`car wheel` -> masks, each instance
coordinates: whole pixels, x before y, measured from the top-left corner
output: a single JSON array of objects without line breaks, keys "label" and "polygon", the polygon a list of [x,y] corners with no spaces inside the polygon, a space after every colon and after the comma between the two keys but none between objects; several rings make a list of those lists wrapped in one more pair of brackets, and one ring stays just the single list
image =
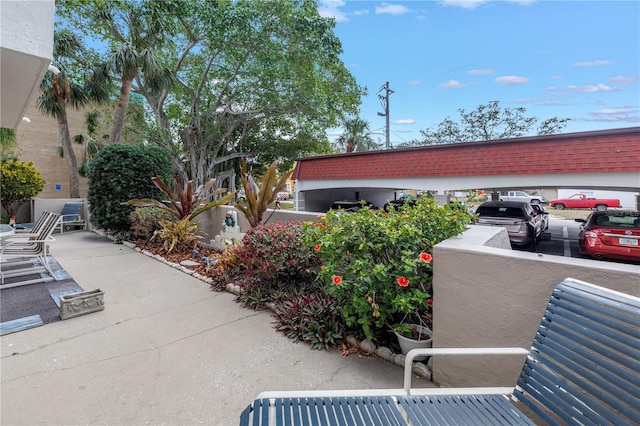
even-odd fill
[{"label": "car wheel", "polygon": [[602,204],[598,204],[600,205],[596,205],[596,210],[599,211],[605,211],[607,210],[607,206]]},{"label": "car wheel", "polygon": [[554,208],[558,210],[562,210],[566,207],[564,206],[566,205],[562,204],[559,203],[554,205]]}]

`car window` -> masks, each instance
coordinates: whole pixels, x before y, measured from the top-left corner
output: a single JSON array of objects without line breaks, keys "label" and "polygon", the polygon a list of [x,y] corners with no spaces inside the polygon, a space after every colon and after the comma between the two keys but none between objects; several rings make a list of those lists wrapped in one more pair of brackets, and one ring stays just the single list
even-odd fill
[{"label": "car window", "polygon": [[602,215],[596,218],[596,225],[601,226],[623,227],[626,228],[640,228],[640,216],[628,215]]},{"label": "car window", "polygon": [[481,216],[502,217],[523,217],[523,213],[520,208],[510,207],[486,206],[480,206],[477,213]]}]

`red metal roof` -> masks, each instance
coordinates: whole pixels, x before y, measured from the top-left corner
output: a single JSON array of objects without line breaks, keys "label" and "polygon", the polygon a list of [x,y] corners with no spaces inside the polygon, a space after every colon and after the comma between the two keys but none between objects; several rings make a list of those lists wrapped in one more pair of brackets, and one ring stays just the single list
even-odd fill
[{"label": "red metal roof", "polygon": [[514,175],[607,173],[619,173],[640,172],[640,127],[619,129],[475,142],[330,155],[298,159],[293,179],[302,180],[362,179],[452,176]]}]

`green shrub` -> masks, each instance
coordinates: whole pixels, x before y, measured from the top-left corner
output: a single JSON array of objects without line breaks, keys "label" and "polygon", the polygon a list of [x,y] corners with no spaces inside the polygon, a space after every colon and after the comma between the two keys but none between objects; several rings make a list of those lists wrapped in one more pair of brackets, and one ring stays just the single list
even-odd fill
[{"label": "green shrub", "polygon": [[32,162],[22,162],[15,158],[3,158],[0,162],[0,187],[1,203],[6,212],[6,216],[14,216],[20,206],[38,194],[44,187],[45,181]]},{"label": "green shrub", "polygon": [[97,153],[91,163],[88,175],[89,179],[88,198],[92,223],[98,228],[113,232],[129,230],[131,225],[129,217],[134,208],[120,204],[134,198],[156,198],[161,199],[161,194],[150,178],[158,176],[167,180],[171,177],[171,164],[169,156],[165,150],[155,147],[149,147],[141,145],[115,144],[109,144]]},{"label": "green shrub", "polygon": [[429,309],[432,275],[432,252],[434,245],[450,237],[460,234],[472,220],[472,214],[457,205],[438,206],[433,199],[421,197],[413,207],[408,205],[386,212],[364,209],[352,214],[331,211],[317,223],[305,225],[308,246],[313,247],[323,263],[318,277],[326,286],[326,292],[337,300],[341,316],[348,328],[358,328],[367,339],[379,341],[385,339],[389,329],[402,322],[408,316],[420,316]]},{"label": "green shrub", "polygon": [[135,239],[150,240],[156,231],[162,228],[161,221],[170,219],[170,215],[161,209],[154,207],[141,207],[136,209],[130,214],[131,230]]}]

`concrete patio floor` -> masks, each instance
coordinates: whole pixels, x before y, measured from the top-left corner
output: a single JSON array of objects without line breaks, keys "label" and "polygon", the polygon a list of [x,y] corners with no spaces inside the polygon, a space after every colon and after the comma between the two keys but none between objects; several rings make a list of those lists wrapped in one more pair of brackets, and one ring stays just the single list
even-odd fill
[{"label": "concrete patio floor", "polygon": [[[1,425],[142,424],[179,424],[236,425],[243,409],[263,390],[285,390],[402,388],[403,369],[382,360],[354,355],[343,358],[337,350],[323,351],[311,350],[306,344],[295,344],[273,329],[270,313],[251,311],[234,302],[234,295],[210,291],[208,284],[89,231],[57,235],[51,246],[51,254],[85,291],[99,288],[104,291],[105,310],[1,337],[1,404],[0,421]],[[432,386],[429,382],[414,378],[414,386]]]}]

